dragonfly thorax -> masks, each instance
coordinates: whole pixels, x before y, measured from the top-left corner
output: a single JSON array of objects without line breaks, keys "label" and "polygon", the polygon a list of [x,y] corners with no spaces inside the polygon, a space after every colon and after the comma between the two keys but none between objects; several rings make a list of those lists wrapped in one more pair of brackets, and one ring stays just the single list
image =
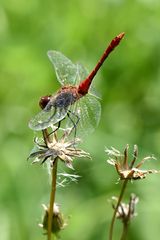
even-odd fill
[{"label": "dragonfly thorax", "polygon": [[76,96],[71,92],[63,92],[59,94],[56,96],[54,103],[53,101],[53,106],[56,108],[66,108],[71,105],[76,101]]},{"label": "dragonfly thorax", "polygon": [[68,86],[70,87],[64,87],[59,90],[56,95],[55,95],[51,97],[50,96],[50,100],[45,108],[45,111],[50,111],[50,110],[52,107],[61,109],[65,109],[69,107],[71,105],[78,99],[77,88],[75,87]]}]

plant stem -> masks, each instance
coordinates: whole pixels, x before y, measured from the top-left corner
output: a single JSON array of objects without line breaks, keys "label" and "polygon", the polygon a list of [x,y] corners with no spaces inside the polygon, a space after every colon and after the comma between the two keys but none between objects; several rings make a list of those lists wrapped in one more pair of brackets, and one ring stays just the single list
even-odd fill
[{"label": "plant stem", "polygon": [[54,209],[55,195],[56,189],[56,185],[57,169],[57,165],[58,159],[57,157],[54,161],[53,166],[51,170],[51,178],[52,178],[50,198],[50,203],[48,211],[48,240],[51,240],[52,228],[52,222]]},{"label": "plant stem", "polygon": [[120,203],[124,194],[124,192],[126,188],[127,182],[128,184],[128,179],[125,179],[123,183],[119,198],[118,197],[118,201],[115,209],[113,215],[110,227],[109,234],[109,240],[112,240],[113,236],[113,229],[116,217],[116,214]]},{"label": "plant stem", "polygon": [[49,141],[50,143],[49,135],[47,129],[43,129],[45,130],[42,130],[43,138],[46,145],[46,147]]},{"label": "plant stem", "polygon": [[121,240],[125,240],[127,235],[128,229],[128,225],[130,224],[123,222],[123,230],[121,238]]}]

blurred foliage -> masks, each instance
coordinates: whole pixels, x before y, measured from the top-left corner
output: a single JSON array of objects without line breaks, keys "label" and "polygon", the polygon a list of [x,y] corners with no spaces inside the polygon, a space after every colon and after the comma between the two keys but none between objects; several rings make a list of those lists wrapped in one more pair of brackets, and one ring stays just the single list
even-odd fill
[{"label": "blurred foliage", "polygon": [[[1,0],[0,11],[0,80],[1,84],[0,91],[0,113],[1,130],[0,139],[1,149],[0,174],[1,178],[0,199],[0,235],[2,240],[11,240],[46,239],[37,225],[41,220],[42,209],[40,204],[48,202],[50,185],[46,168],[37,165],[31,166],[26,160],[32,146],[33,133],[27,126],[29,118],[39,111],[38,100],[40,96],[55,92],[59,86],[51,65],[45,53],[50,49],[55,49],[63,53],[75,62],[79,61],[91,70],[111,39],[122,31],[126,32],[125,38],[120,45],[112,54],[94,80],[97,89],[102,96],[102,118],[99,126],[93,134],[84,139],[83,149],[91,153],[93,160],[81,160],[75,161],[74,165],[77,174],[82,176],[78,184],[71,183],[68,187],[57,189],[57,200],[68,219],[69,224],[62,234],[62,239],[69,240],[79,239],[83,240],[106,239],[112,214],[112,210],[108,199],[119,193],[120,184],[116,185],[117,176],[110,166],[106,164],[106,157],[103,148],[112,146],[122,150],[128,142],[132,147],[135,143],[139,145],[140,156],[145,156],[153,152],[159,161],[149,162],[149,168],[159,168],[160,140],[160,109],[159,105],[160,93],[160,2],[156,0],[138,0],[134,1],[120,0],[96,0],[92,1],[56,0],[39,1],[9,0]],[[160,194],[157,190],[159,186],[159,176],[149,176],[146,180],[134,182],[128,189],[128,193],[133,192],[139,195],[138,216],[130,227],[130,240],[134,239],[141,240],[159,239],[159,231],[160,211],[159,204]],[[115,239],[119,239],[120,227],[117,223],[115,230]]]}]

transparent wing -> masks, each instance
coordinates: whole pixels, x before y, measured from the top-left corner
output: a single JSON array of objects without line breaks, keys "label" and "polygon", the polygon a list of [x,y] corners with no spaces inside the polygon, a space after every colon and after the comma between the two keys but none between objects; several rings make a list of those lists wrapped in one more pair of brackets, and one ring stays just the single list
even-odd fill
[{"label": "transparent wing", "polygon": [[88,70],[81,64],[79,63],[76,64],[77,70],[76,79],[76,83],[78,86],[80,82],[86,78],[89,74]]},{"label": "transparent wing", "polygon": [[77,103],[76,113],[79,117],[79,119],[80,119],[77,127],[77,131],[78,135],[84,135],[92,133],[98,125],[100,120],[101,114],[101,105],[97,98],[95,96],[88,94],[86,96],[81,98]]},{"label": "transparent wing", "polygon": [[[101,105],[97,98],[95,96],[88,94],[84,97],[83,97],[76,102],[73,106],[71,106],[69,115],[72,120],[72,121],[69,119],[67,119],[67,127],[73,127],[76,123],[79,117],[79,121],[77,125],[76,126],[76,136],[81,137],[89,134],[93,132],[98,125],[100,119],[101,113]],[[74,121],[74,125],[73,123]]]},{"label": "transparent wing", "polygon": [[51,50],[47,52],[47,54],[55,69],[56,74],[57,78],[61,85],[75,85],[77,72],[77,66],[71,62],[71,60],[66,57],[61,53],[57,51],[53,51]]},{"label": "transparent wing", "polygon": [[29,126],[32,130],[39,131],[47,128],[57,123],[63,119],[64,119],[67,114],[67,109],[57,108],[51,107],[51,109],[49,110],[45,110],[46,108],[40,112],[34,117],[29,121]]},{"label": "transparent wing", "polygon": [[96,89],[93,83],[92,83],[89,90],[89,94],[97,98],[97,99],[101,99],[101,95]]}]

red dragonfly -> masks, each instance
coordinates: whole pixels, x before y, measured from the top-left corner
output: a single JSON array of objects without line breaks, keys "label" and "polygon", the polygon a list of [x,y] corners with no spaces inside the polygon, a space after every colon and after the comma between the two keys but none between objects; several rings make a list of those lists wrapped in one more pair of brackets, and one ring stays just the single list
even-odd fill
[{"label": "red dragonfly", "polygon": [[99,121],[101,112],[101,107],[99,102],[94,94],[90,90],[90,86],[93,79],[103,63],[108,56],[120,42],[123,37],[124,37],[124,33],[121,33],[112,40],[93,70],[89,75],[87,71],[82,65],[78,64],[74,64],[67,58],[59,52],[55,51],[49,51],[48,56],[52,63],[55,69],[57,78],[62,86],[57,92],[56,94],[51,95],[42,97],[39,104],[43,110],[30,120],[29,125],[30,128],[37,131],[45,129],[56,124],[60,124],[60,123],[67,115],[75,126],[74,122],[70,116],[71,113],[78,118],[77,124],[80,118],[79,126],[80,124],[81,129],[86,129],[92,131],[97,125]]}]

